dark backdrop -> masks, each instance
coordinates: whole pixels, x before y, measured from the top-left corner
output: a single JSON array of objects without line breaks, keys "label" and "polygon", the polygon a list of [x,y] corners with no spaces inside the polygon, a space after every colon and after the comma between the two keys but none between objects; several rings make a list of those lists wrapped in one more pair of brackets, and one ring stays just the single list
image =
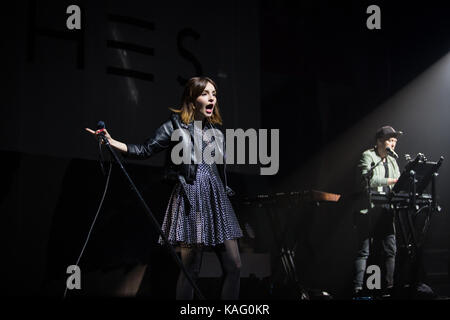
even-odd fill
[{"label": "dark backdrop", "polygon": [[[352,262],[356,246],[351,214],[355,167],[360,153],[371,146],[375,129],[388,123],[407,133],[397,143],[401,166],[404,154],[424,152],[432,161],[447,155],[449,143],[450,41],[449,8],[438,1],[416,6],[408,2],[377,1],[381,11],[382,30],[368,30],[366,8],[372,2],[280,1],[210,3],[197,5],[174,1],[161,3],[107,1],[79,2],[83,16],[82,31],[70,34],[65,28],[65,8],[73,2],[19,1],[4,7],[8,14],[2,21],[4,76],[0,147],[2,156],[1,231],[4,259],[2,263],[3,293],[17,295],[43,293],[60,294],[48,284],[65,276],[65,266],[74,263],[98,204],[104,184],[96,159],[96,144],[82,129],[103,118],[114,136],[126,141],[140,141],[168,116],[167,108],[177,105],[184,79],[197,74],[207,75],[217,80],[222,111],[227,128],[280,128],[280,169],[276,176],[258,176],[257,166],[232,168],[231,186],[241,195],[315,189],[342,194],[341,202],[313,209],[305,207],[278,210],[280,223],[289,224],[298,237],[297,256],[300,278],[308,286],[326,289],[337,296],[344,296],[351,284]],[[176,268],[162,269],[159,263],[169,261],[155,244],[156,236],[115,167],[103,214],[98,222],[84,262],[89,270],[107,269],[140,261],[153,261],[154,274],[176,274]],[[449,219],[446,213],[450,204],[447,195],[450,180],[445,161],[437,185],[443,212],[434,218],[426,243],[428,267],[434,286],[446,293],[448,282]],[[161,155],[145,162],[129,162],[127,166],[161,222],[171,185],[161,183]],[[256,229],[255,252],[275,252],[270,223],[262,210],[243,209],[238,213],[241,221],[249,221]],[[116,49],[117,42],[126,42],[127,50]],[[140,53],[130,49],[130,44],[140,44]]]}]

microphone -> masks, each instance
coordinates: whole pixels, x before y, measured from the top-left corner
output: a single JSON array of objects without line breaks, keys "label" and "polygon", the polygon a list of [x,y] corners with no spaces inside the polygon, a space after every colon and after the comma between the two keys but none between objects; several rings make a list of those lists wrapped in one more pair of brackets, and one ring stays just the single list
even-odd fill
[{"label": "microphone", "polygon": [[386,150],[387,154],[395,158],[396,159],[400,158],[399,157],[398,154],[389,147],[387,147]]},{"label": "microphone", "polygon": [[105,129],[105,125],[104,121],[99,120],[97,124],[97,131],[100,130],[100,131],[98,134],[98,142],[99,156],[98,160],[101,168],[102,173],[106,176],[106,171],[105,171],[103,163],[105,162],[101,148],[101,146],[103,142],[108,143],[107,138],[106,140],[104,131]]},{"label": "microphone", "polygon": [[[99,122],[98,120],[97,126],[97,130],[101,130],[105,129],[105,122],[100,120]],[[102,131],[98,134],[104,135],[104,132]]]}]

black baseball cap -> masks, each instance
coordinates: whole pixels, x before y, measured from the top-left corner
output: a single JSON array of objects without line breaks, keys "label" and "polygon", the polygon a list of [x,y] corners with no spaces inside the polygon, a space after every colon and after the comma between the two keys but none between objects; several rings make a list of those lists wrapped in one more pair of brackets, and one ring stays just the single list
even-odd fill
[{"label": "black baseball cap", "polygon": [[398,138],[399,136],[403,134],[403,132],[401,131],[396,131],[393,127],[389,126],[383,126],[377,130],[375,137],[377,139],[388,139],[392,137]]}]

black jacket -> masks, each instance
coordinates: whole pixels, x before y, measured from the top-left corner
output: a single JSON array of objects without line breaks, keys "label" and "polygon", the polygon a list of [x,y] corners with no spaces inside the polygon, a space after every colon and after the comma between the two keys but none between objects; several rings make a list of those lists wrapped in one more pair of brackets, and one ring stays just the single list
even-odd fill
[{"label": "black jacket", "polygon": [[[194,161],[195,157],[194,150],[194,122],[187,124],[182,122],[178,113],[172,113],[169,119],[159,127],[151,138],[146,139],[143,144],[127,144],[128,153],[125,156],[137,159],[145,159],[163,150],[170,149],[166,161],[166,178],[173,179],[191,184],[195,181],[198,166]],[[171,160],[170,154],[173,147],[181,141],[171,141],[172,132],[177,129],[186,129],[190,132],[188,137],[186,130],[181,130],[182,136],[182,144],[191,143],[191,161],[187,164],[183,163],[179,164],[174,164]],[[206,122],[205,127],[218,129],[220,134],[222,135],[223,147],[221,151],[223,155],[223,164],[217,164],[219,173],[228,195],[230,196],[235,193],[228,187],[227,182],[225,156],[225,141],[222,130]]]}]

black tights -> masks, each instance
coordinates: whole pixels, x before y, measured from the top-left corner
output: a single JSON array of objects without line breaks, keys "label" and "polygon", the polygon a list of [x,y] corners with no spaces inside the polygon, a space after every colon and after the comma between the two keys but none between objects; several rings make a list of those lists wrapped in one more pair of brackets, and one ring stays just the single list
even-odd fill
[{"label": "black tights", "polygon": [[[223,245],[215,246],[214,250],[220,262],[223,273],[223,283],[221,295],[221,299],[226,300],[237,300],[239,296],[240,284],[240,274],[241,262],[237,240],[226,240]],[[200,271],[203,253],[203,249],[200,247],[181,247],[181,259],[183,264],[196,283]],[[192,287],[188,280],[181,270],[177,283],[176,296],[177,300],[192,300],[194,292]]]}]

